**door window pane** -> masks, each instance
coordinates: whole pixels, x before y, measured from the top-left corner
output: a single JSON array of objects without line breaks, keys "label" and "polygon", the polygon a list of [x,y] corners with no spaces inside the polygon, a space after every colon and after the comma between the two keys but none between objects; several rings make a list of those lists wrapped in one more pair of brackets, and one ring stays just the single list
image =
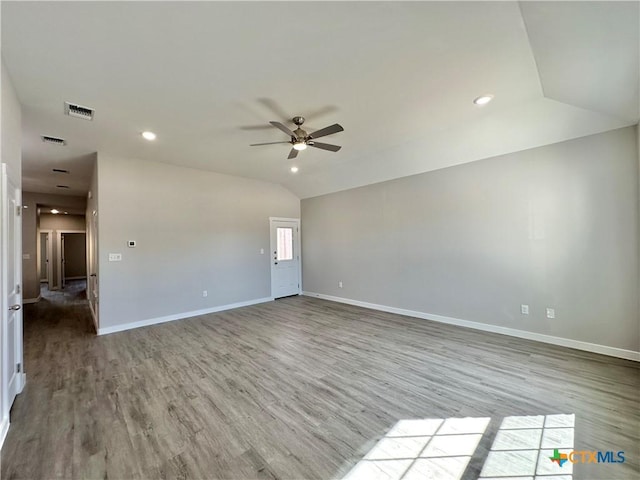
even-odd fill
[{"label": "door window pane", "polygon": [[277,241],[276,256],[278,261],[287,260],[293,260],[293,228],[287,227],[277,227],[276,231],[277,235]]}]

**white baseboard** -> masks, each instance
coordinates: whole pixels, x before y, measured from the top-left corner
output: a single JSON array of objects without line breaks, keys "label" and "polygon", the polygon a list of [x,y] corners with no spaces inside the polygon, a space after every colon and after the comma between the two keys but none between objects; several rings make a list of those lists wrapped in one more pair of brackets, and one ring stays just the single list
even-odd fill
[{"label": "white baseboard", "polygon": [[0,448],[2,448],[3,444],[8,432],[9,428],[9,418],[8,416],[4,418],[3,418],[1,422],[0,423]]},{"label": "white baseboard", "polygon": [[243,307],[273,301],[273,297],[265,297],[241,302],[192,311],[161,317],[154,318],[103,328],[97,328],[97,335],[104,335],[132,329],[193,317]]},{"label": "white baseboard", "polygon": [[630,360],[640,362],[640,352],[575,340],[511,328],[498,326],[450,317],[387,306],[323,294],[304,291],[304,295],[376,310],[408,316],[464,327],[521,338],[587,351]]},{"label": "white baseboard", "polygon": [[25,304],[29,304],[36,303],[41,300],[41,295],[37,295],[39,296],[35,298],[24,299],[23,297],[22,303]]}]

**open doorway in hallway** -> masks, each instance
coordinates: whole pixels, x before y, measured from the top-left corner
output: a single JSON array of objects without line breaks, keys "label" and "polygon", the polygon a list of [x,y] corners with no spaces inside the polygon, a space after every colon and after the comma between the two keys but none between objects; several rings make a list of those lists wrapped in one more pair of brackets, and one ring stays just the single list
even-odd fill
[{"label": "open doorway in hallway", "polygon": [[[38,213],[36,222],[38,239],[38,274],[41,298],[48,296],[57,291],[64,291],[69,281],[82,280],[86,285],[87,273],[87,259],[85,215],[45,205],[38,205]],[[71,291],[76,292],[78,284],[74,282]]]}]

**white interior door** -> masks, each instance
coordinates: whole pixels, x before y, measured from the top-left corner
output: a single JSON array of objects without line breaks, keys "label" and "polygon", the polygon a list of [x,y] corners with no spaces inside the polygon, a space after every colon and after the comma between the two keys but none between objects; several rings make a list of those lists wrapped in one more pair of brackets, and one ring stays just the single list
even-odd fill
[{"label": "white interior door", "polygon": [[271,242],[271,271],[272,297],[277,298],[300,294],[301,273],[299,233],[299,219],[290,219],[270,218]]},{"label": "white interior door", "polygon": [[23,389],[22,360],[22,301],[21,286],[22,282],[21,212],[20,190],[17,186],[6,174],[6,166],[2,165],[1,183],[2,209],[2,244],[1,264],[5,266],[2,270],[3,279],[2,284],[3,307],[2,316],[2,367],[3,415],[7,415],[16,395]]}]

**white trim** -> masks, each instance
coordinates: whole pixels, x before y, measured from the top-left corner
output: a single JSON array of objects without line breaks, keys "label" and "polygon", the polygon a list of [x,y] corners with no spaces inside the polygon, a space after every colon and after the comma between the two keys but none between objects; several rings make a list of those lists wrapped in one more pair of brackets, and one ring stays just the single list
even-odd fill
[{"label": "white trim", "polygon": [[450,317],[376,304],[323,294],[304,291],[303,295],[357,306],[407,316],[484,331],[495,333],[562,346],[625,359],[640,362],[640,352],[581,341],[511,328],[498,326]]},{"label": "white trim", "polygon": [[2,448],[4,441],[6,438],[9,428],[10,422],[8,417],[4,417],[0,423],[0,448]]},{"label": "white trim", "polygon": [[39,302],[41,298],[41,295],[37,295],[39,296],[35,298],[24,299],[23,297],[22,303],[25,304],[31,304]]},{"label": "white trim", "polygon": [[105,335],[122,331],[169,322],[212,313],[258,304],[273,301],[273,297],[265,297],[241,302],[213,307],[194,311],[186,312],[160,317],[143,320],[114,326],[113,327],[97,328],[97,335]]}]

